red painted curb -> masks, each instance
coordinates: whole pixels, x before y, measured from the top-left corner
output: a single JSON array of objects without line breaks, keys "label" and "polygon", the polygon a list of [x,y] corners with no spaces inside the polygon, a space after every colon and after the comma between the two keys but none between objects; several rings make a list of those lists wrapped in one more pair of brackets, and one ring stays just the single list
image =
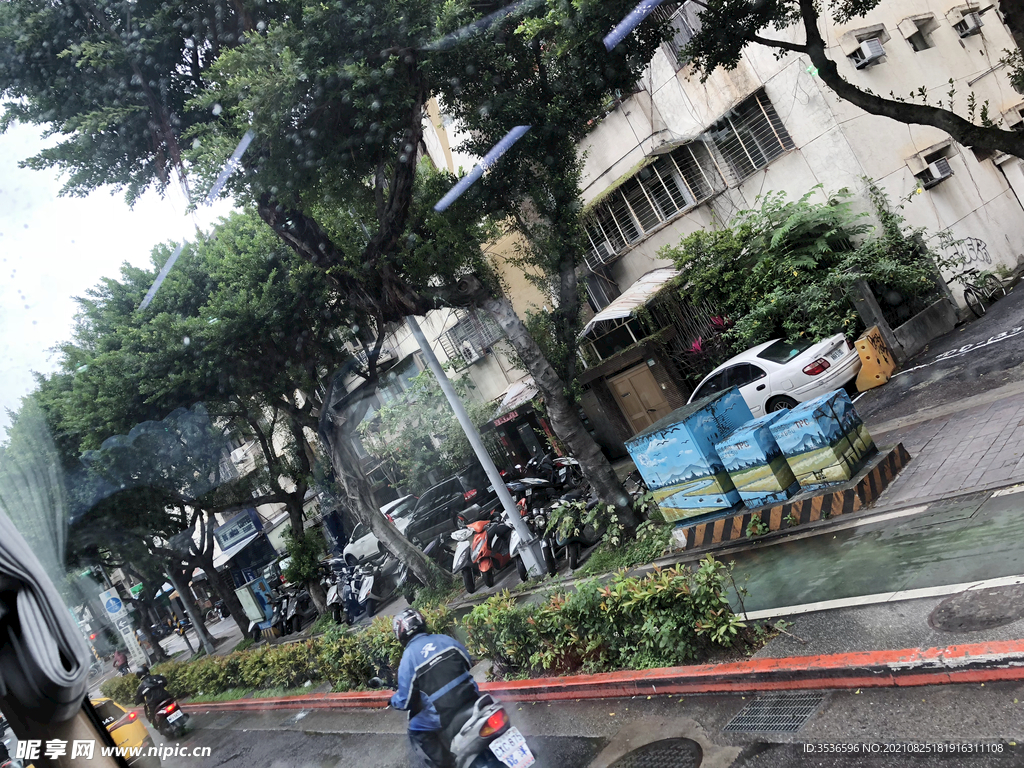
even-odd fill
[{"label": "red painted curb", "polygon": [[[488,683],[481,684],[480,688],[502,700],[564,701],[568,700],[690,693],[749,692],[806,689],[898,687],[1024,679],[1024,639],[938,647],[779,658],[751,659],[737,662]],[[209,712],[296,709],[384,708],[391,697],[390,690],[348,693],[328,693],[276,698],[250,699],[189,705],[189,709]]]}]

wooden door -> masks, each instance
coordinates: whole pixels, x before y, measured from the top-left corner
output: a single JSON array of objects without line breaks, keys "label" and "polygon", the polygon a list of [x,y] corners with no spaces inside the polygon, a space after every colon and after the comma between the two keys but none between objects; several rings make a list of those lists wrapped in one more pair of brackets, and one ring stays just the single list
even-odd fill
[{"label": "wooden door", "polygon": [[664,394],[647,365],[643,363],[608,379],[608,384],[635,434],[641,432],[672,411]]}]

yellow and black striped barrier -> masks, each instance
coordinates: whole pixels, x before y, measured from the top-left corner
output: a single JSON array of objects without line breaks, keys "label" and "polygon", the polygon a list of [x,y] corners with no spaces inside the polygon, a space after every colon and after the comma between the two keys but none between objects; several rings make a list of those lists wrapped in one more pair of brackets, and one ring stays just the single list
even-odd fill
[{"label": "yellow and black striped barrier", "polygon": [[756,517],[768,528],[765,532],[773,532],[858,511],[875,501],[911,458],[901,443],[884,451],[869,463],[868,471],[850,483],[843,484],[809,497],[796,497],[783,504],[739,511],[732,515],[684,527],[686,550],[707,548],[744,538],[751,520]]}]

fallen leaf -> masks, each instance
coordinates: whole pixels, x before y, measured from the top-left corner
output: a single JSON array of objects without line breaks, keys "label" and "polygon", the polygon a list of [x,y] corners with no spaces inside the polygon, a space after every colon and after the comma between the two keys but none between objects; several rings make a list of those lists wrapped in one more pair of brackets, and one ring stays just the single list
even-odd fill
[{"label": "fallen leaf", "polygon": [[855,691],[855,694],[860,694],[861,692],[861,690],[859,689]]},{"label": "fallen leaf", "polygon": [[613,712],[609,713],[609,716],[615,716],[615,714],[616,713]]}]

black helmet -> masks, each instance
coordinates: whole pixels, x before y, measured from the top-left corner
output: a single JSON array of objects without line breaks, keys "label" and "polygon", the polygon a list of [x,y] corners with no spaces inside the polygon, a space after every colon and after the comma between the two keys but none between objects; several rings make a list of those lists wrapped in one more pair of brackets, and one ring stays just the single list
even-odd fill
[{"label": "black helmet", "polygon": [[142,680],[150,674],[150,669],[148,665],[143,665],[137,674],[138,679]]},{"label": "black helmet", "polygon": [[408,608],[394,617],[393,624],[393,629],[400,644],[404,648],[415,635],[426,632],[426,623],[424,618],[420,612],[412,608]]}]

